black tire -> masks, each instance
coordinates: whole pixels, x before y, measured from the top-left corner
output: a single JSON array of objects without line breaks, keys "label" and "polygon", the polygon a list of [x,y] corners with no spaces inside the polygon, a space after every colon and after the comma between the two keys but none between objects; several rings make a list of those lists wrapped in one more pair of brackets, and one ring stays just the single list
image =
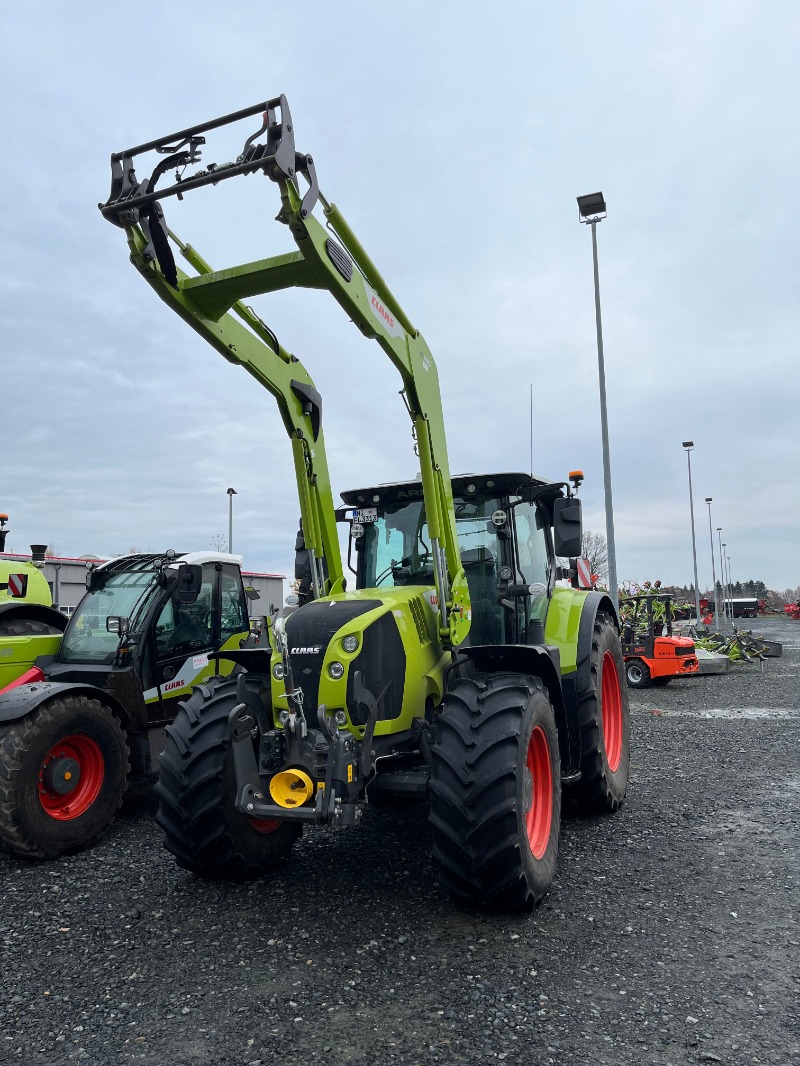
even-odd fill
[{"label": "black tire", "polygon": [[434,857],[442,887],[453,899],[468,906],[497,911],[527,910],[543,897],[552,882],[556,866],[560,826],[561,798],[559,744],[553,709],[543,683],[537,677],[507,674],[457,680],[445,697],[431,754],[430,817]]},{"label": "black tire", "polygon": [[669,676],[663,676],[661,677],[657,677],[651,678],[651,684],[655,687],[663,687],[669,684],[673,678]]},{"label": "black tire", "polygon": [[628,687],[635,688],[644,688],[648,687],[652,684],[652,680],[649,669],[643,661],[639,659],[630,659],[625,662],[625,674]]},{"label": "black tire", "polygon": [[615,812],[624,802],[628,786],[630,747],[630,716],[626,684],[622,683],[626,673],[619,634],[612,618],[601,610],[595,618],[589,655],[589,685],[578,690],[577,716],[581,740],[580,781],[569,790],[579,810],[585,813]]},{"label": "black tire", "polygon": [[28,859],[51,859],[85,848],[97,840],[112,822],[123,797],[130,768],[129,750],[124,730],[112,711],[96,699],[81,695],[52,699],[21,719],[0,726],[0,842],[6,850]]},{"label": "black tire", "polygon": [[228,716],[237,702],[235,680],[216,677],[196,688],[189,699],[181,702],[175,720],[167,727],[165,748],[160,757],[160,772],[156,789],[159,805],[156,821],[165,833],[164,845],[181,867],[204,876],[244,878],[261,873],[286,857],[302,832],[301,823],[283,821],[271,829],[262,825],[262,829],[235,808],[236,780],[228,728]]}]

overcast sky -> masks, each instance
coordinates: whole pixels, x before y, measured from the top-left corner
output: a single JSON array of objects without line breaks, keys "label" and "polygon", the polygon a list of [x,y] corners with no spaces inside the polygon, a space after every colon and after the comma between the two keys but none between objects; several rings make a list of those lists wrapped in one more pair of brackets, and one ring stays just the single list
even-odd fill
[{"label": "overcast sky", "polygon": [[[609,208],[598,235],[618,579],[687,584],[693,579],[686,440],[691,439],[700,586],[712,580],[706,496],[727,546],[733,580],[761,579],[777,590],[800,584],[800,368],[800,278],[796,216],[799,183],[800,8],[795,0],[696,0],[534,3],[208,2],[147,6],[33,1],[7,7],[3,22],[0,306],[2,327],[0,510],[10,514],[9,550],[47,541],[60,555],[206,547],[228,528],[228,486],[234,487],[234,546],[250,569],[291,573],[298,511],[290,448],[273,400],[245,372],[226,363],[162,304],[129,264],[124,234],[101,218],[96,205],[109,196],[109,153],[285,92],[292,110],[298,149],[313,154],[322,191],[339,206],[432,349],[441,378],[452,471],[528,470],[531,456],[530,385],[534,389],[533,471],[555,479],[582,468],[585,528],[605,533],[604,501],[590,229],[578,223],[576,196],[602,189]],[[417,468],[396,373],[375,343],[364,340],[327,293],[288,292],[253,301],[286,346],[304,361],[322,394],[334,491],[415,476]],[[279,205],[276,185],[253,176],[165,204],[169,226],[218,267],[295,249],[289,234],[273,220]],[[208,160],[231,158],[216,143],[209,134]]]}]

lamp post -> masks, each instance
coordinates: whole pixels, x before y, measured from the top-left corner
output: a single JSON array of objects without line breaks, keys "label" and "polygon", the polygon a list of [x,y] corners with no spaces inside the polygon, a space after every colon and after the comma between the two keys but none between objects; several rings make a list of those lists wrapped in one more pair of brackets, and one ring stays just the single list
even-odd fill
[{"label": "lamp post", "polygon": [[712,525],[711,514],[711,505],[713,498],[705,498],[708,507],[709,525],[712,567],[712,586],[714,595],[715,609],[715,629],[718,633],[720,628],[719,621],[720,604],[716,584],[715,561],[714,553]]},{"label": "lamp post", "polygon": [[725,618],[727,623],[730,611],[730,619],[732,623],[732,605],[730,602],[730,594],[728,584],[727,573],[725,563],[725,554],[726,542],[721,542],[722,560],[722,575],[723,603]]},{"label": "lamp post", "polygon": [[725,603],[724,580],[723,546],[721,540],[721,535],[722,527],[717,527],[718,536],[720,565],[720,590],[722,602],[722,611],[726,623],[727,620],[727,608]]},{"label": "lamp post", "polygon": [[683,441],[682,446],[686,451],[687,456],[689,488],[693,562],[696,611],[696,624],[700,625],[700,613],[699,594],[696,553],[696,544],[693,502],[693,497],[690,454],[694,446],[693,441]]},{"label": "lamp post", "polygon": [[229,498],[229,519],[228,542],[228,554],[232,553],[232,517],[233,495],[237,494],[235,489],[229,487],[227,490],[227,494]]},{"label": "lamp post", "polygon": [[606,205],[602,193],[597,193],[577,197],[580,222],[591,226],[592,241],[599,384],[606,521],[606,531],[610,593],[616,609],[619,610],[618,597],[612,495],[609,442],[607,417],[605,378],[600,299],[596,230],[596,224],[607,216]]}]

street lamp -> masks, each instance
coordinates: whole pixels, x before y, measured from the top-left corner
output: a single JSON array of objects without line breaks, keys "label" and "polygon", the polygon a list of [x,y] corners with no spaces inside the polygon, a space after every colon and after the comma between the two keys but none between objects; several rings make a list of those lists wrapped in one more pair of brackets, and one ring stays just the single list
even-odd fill
[{"label": "street lamp", "polygon": [[712,567],[712,586],[714,595],[715,609],[715,629],[718,633],[720,628],[719,621],[720,604],[716,586],[715,559],[714,554],[712,525],[711,514],[711,505],[713,498],[705,498],[708,507],[709,525]]},{"label": "street lamp", "polygon": [[227,494],[229,498],[229,519],[228,542],[228,554],[232,553],[232,503],[233,495],[237,494],[235,489],[229,487],[227,490]]},{"label": "street lamp", "polygon": [[727,608],[725,595],[724,570],[723,545],[721,541],[721,535],[722,527],[716,527],[718,533],[719,551],[720,565],[721,569],[720,578],[720,589],[722,601],[722,613],[726,623],[727,621]]},{"label": "street lamp", "polygon": [[682,446],[686,451],[687,457],[689,486],[693,560],[694,572],[694,579],[696,610],[696,624],[700,625],[700,611],[696,551],[695,525],[694,521],[691,467],[690,453],[694,446],[693,441],[683,441]]},{"label": "street lamp", "polygon": [[610,593],[616,609],[618,610],[618,591],[616,565],[609,444],[608,431],[600,298],[596,230],[596,224],[607,216],[606,205],[601,192],[577,197],[580,222],[591,226],[592,240],[597,343],[603,463],[605,496],[606,528]]}]

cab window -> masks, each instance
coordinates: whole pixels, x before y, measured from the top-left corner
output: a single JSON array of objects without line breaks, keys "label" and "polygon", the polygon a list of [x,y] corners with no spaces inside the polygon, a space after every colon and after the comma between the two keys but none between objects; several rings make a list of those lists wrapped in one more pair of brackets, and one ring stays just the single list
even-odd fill
[{"label": "cab window", "polygon": [[248,632],[249,628],[248,614],[241,580],[237,569],[224,564],[221,579],[221,638],[222,644],[235,634]]}]

